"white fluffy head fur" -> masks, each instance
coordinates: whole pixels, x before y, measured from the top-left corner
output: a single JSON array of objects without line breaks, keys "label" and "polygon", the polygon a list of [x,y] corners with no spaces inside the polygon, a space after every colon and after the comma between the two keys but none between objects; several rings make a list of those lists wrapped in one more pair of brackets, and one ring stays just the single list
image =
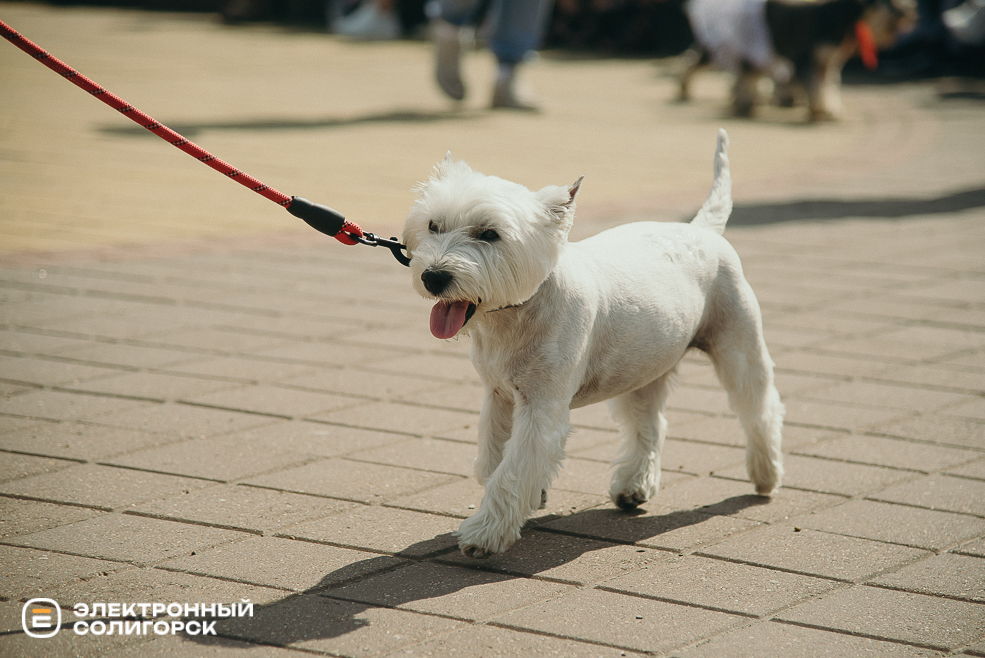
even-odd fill
[{"label": "white fluffy head fur", "polygon": [[[468,301],[476,305],[473,323],[480,321],[485,312],[528,301],[552,271],[566,243],[575,210],[575,199],[581,179],[572,186],[549,186],[534,192],[521,185],[474,171],[463,161],[453,161],[449,153],[436,167],[430,179],[418,187],[418,197],[406,220],[403,237],[410,256],[413,287],[423,297],[444,302]],[[422,278],[425,272],[440,272],[451,277],[444,288],[434,292],[428,290]]]}]

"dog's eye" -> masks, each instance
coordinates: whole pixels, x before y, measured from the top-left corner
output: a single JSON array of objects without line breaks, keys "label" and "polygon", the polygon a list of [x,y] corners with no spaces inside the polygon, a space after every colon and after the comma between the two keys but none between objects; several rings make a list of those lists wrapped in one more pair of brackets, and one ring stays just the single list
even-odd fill
[{"label": "dog's eye", "polygon": [[481,232],[477,237],[479,240],[487,242],[493,242],[499,240],[500,238],[499,234],[494,230],[488,229]]},{"label": "dog's eye", "polygon": [[428,228],[429,232],[434,233],[438,233],[438,227],[435,222],[433,220],[429,221]]}]

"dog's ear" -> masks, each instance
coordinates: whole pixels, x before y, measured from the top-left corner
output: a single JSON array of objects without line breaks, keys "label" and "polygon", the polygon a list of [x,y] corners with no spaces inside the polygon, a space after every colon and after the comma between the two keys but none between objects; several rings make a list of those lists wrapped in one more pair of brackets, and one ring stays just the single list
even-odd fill
[{"label": "dog's ear", "polygon": [[580,187],[585,177],[584,175],[581,175],[568,189],[570,199],[570,203],[574,203],[576,197],[580,189]]},{"label": "dog's ear", "polygon": [[575,199],[585,176],[581,176],[571,187],[557,186],[548,186],[536,193],[548,212],[549,217],[566,228],[571,228],[575,206]]}]

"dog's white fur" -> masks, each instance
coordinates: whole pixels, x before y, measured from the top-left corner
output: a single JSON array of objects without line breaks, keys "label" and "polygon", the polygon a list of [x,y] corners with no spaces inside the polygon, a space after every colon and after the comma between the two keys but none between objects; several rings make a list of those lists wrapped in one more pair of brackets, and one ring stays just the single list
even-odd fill
[{"label": "dog's white fur", "polygon": [[[782,482],[781,428],[784,409],[774,383],[773,364],[764,341],[759,304],[743,273],[737,253],[721,235],[732,208],[726,133],[720,130],[712,192],[690,224],[646,222],[623,225],[577,243],[567,242],[581,178],[572,187],[550,186],[536,192],[508,181],[474,172],[466,163],[446,157],[420,191],[403,230],[416,291],[440,302],[467,300],[476,305],[475,313],[461,330],[472,338],[472,361],[486,388],[480,416],[475,477],[486,489],[479,511],[463,522],[457,534],[462,552],[475,558],[505,551],[518,539],[525,520],[546,500],[545,495],[563,460],[571,409],[607,399],[623,435],[609,492],[613,501],[627,510],[651,499],[658,491],[661,451],[668,426],[663,412],[676,366],[690,347],[706,351],[747,434],[747,470],[758,494],[770,495]],[[424,272],[440,272],[451,277],[439,292],[429,291],[422,280]]]}]

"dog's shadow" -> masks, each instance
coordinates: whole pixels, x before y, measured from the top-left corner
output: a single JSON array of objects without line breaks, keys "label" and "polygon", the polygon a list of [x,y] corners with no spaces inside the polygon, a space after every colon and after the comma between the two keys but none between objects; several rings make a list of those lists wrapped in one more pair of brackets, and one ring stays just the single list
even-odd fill
[{"label": "dog's shadow", "polygon": [[[526,525],[521,540],[508,552],[480,561],[462,557],[450,532],[415,544],[394,555],[373,556],[329,573],[313,588],[255,607],[253,617],[221,619],[215,623],[216,636],[182,636],[187,640],[213,645],[255,646],[260,645],[286,646],[336,638],[372,625],[372,609],[385,608],[431,612],[426,601],[455,594],[473,586],[507,581],[537,575],[578,560],[590,553],[620,544],[629,545],[768,503],[770,498],[745,494],[691,511],[677,511],[662,515],[648,515],[644,512],[629,513],[613,508],[590,509],[565,516],[548,515]],[[444,608],[432,612],[439,616],[468,619],[468,612],[450,613]],[[545,582],[565,579],[546,577]],[[240,640],[259,644],[242,645]]]}]

